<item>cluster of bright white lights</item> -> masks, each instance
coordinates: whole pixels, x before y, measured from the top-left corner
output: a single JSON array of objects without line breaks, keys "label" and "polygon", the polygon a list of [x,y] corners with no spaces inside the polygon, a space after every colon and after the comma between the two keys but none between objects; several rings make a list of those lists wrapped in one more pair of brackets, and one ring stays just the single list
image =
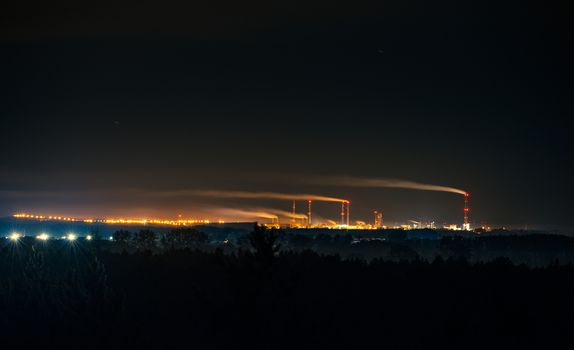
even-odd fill
[{"label": "cluster of bright white lights", "polygon": [[43,233],[39,235],[35,238],[42,241],[46,241],[50,239],[50,236],[48,234],[44,233]]},{"label": "cluster of bright white lights", "polygon": [[[20,240],[25,236],[23,235],[15,232],[5,237],[9,240],[17,243]],[[79,238],[76,234],[72,233],[70,233],[66,235],[61,237],[61,239],[72,242],[77,241]],[[38,235],[35,238],[40,241],[47,241],[51,239],[51,237],[46,233],[42,233]],[[86,241],[91,241],[95,238],[91,235],[86,235],[85,238]]]},{"label": "cluster of bright white lights", "polygon": [[19,239],[23,236],[17,233],[12,233],[9,237],[8,235],[8,239],[15,242],[21,240]]}]

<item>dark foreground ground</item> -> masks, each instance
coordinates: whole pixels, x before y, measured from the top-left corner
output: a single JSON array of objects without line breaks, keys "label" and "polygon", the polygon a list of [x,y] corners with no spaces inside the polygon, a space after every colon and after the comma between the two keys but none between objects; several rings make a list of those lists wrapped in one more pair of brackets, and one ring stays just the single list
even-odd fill
[{"label": "dark foreground ground", "polygon": [[221,249],[168,248],[153,253],[142,247],[122,253],[120,243],[86,242],[40,242],[31,240],[3,244],[0,257],[0,334],[6,346],[53,348],[122,348],[126,349],[207,348],[290,349],[299,348],[348,349],[358,348],[525,349],[574,349],[572,337],[574,310],[574,267],[569,264],[553,264],[536,268],[514,264],[506,258],[470,263],[463,257],[425,259],[415,256],[409,259],[342,259],[336,255],[321,255],[310,250],[283,249],[277,254],[270,233],[260,232],[250,237],[251,248],[227,252]]}]

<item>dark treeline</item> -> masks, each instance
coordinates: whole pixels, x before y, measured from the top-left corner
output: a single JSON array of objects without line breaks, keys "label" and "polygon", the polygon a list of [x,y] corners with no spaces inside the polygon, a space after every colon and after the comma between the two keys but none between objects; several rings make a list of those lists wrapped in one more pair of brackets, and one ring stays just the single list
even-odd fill
[{"label": "dark treeline", "polygon": [[[317,233],[292,233],[297,231],[285,232],[280,230],[276,231],[278,244],[286,251],[299,252],[311,250],[323,255],[338,255],[345,259],[362,259],[366,260],[379,259],[397,261],[418,259],[432,261],[437,257],[458,259],[462,258],[471,263],[488,262],[501,257],[509,258],[516,265],[526,264],[532,267],[540,267],[552,264],[574,264],[574,237],[549,234],[515,234],[508,232],[501,234],[468,234],[464,236],[450,234],[438,239],[414,238],[407,239],[406,231],[398,230],[385,230],[380,233],[348,234],[335,230],[333,234]],[[105,249],[119,253],[125,251],[131,253],[144,249],[157,253],[173,249],[191,248],[209,252],[218,248],[227,253],[236,253],[242,250],[250,249],[251,245],[248,234],[235,232],[220,234],[206,234],[194,228],[182,228],[159,234],[149,230],[130,231],[120,230],[113,234],[114,242],[100,245]],[[436,230],[418,230],[418,236],[436,236]]]},{"label": "dark treeline", "polygon": [[[558,252],[569,249],[570,240],[542,243],[543,238],[535,236],[521,248],[515,237],[469,241],[454,238],[433,243],[449,254],[426,259],[423,255],[425,242],[349,241],[345,236],[283,237],[280,232],[258,229],[234,243],[210,243],[207,236],[198,231],[179,230],[160,236],[150,231],[116,233],[114,241],[38,241],[30,239],[3,243],[0,255],[0,331],[5,343],[22,347],[33,345],[81,348],[235,348],[268,349],[297,347],[335,349],[368,348],[521,348],[572,348],[571,332],[574,309],[574,269],[572,265],[555,263],[540,267],[514,264],[509,258],[493,258],[487,262],[470,262],[467,248],[508,250],[507,244],[524,251],[545,244],[555,247],[565,244]],[[344,258],[340,255],[320,253],[315,248],[328,250],[340,245],[346,248],[367,245],[369,249],[388,249],[393,258]]]}]

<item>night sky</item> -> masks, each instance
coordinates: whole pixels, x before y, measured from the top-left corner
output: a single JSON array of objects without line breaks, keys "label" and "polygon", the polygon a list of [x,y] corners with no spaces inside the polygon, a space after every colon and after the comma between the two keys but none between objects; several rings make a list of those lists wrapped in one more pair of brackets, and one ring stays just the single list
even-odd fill
[{"label": "night sky", "polygon": [[[572,157],[571,136],[573,57],[571,15],[563,2],[505,1],[292,1],[220,1],[48,2],[5,6],[0,12],[0,99],[1,129],[0,217],[23,211],[65,215],[184,216],[204,215],[212,207],[272,207],[289,211],[289,201],[238,200],[146,195],[152,192],[205,189],[310,193],[347,198],[353,201],[353,219],[372,221],[372,210],[382,210],[388,223],[420,219],[462,223],[462,197],[456,194],[396,189],[350,188],[312,185],[302,180],[309,176],[345,176],[395,178],[460,188],[471,192],[474,224],[572,227]],[[316,211],[321,217],[337,220],[339,208],[335,203],[319,203]]]}]

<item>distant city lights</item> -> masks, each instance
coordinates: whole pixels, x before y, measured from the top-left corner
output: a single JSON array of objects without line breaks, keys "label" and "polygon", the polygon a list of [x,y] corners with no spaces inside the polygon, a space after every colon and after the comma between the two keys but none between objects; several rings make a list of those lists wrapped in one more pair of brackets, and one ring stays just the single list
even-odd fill
[{"label": "distant city lights", "polygon": [[50,239],[50,236],[48,234],[44,233],[41,234],[36,237],[36,239],[42,241],[46,241]]},{"label": "distant city lights", "polygon": [[[183,226],[203,224],[209,224],[213,222],[205,219],[191,219],[187,220],[183,219],[175,220],[151,219],[137,218],[133,219],[115,218],[109,218],[95,219],[91,218],[83,219],[70,217],[38,215],[23,213],[19,213],[12,216],[15,218],[22,219],[56,221],[72,222],[95,223],[99,223],[113,225],[153,225],[176,226]],[[224,220],[218,220],[217,224],[225,224]]]},{"label": "distant city lights", "polygon": [[[269,223],[259,223],[269,228],[280,228],[284,227],[295,228],[314,228],[331,229],[354,230],[368,230],[391,229],[405,230],[428,229],[440,229],[452,231],[471,231],[471,225],[468,223],[462,225],[452,224],[436,225],[434,221],[428,222],[422,222],[411,220],[406,224],[384,225],[381,211],[375,212],[375,219],[374,224],[369,224],[363,221],[357,221],[353,224],[344,222],[338,223],[332,220],[325,220],[311,224],[306,219],[301,222],[297,220],[293,220],[281,223],[276,219]],[[157,219],[135,218],[114,218],[86,219],[58,216],[49,216],[21,213],[13,215],[13,218],[46,221],[57,221],[112,225],[132,225],[136,226],[141,225],[170,226],[187,226],[217,224],[224,224],[227,222],[222,220],[213,221],[205,219],[183,219],[173,220]],[[72,242],[79,238],[74,234],[69,234],[60,238]],[[86,235],[85,240],[90,241],[96,239],[91,235]],[[490,231],[490,227],[482,227],[483,230]],[[18,240],[21,236],[14,236],[14,240]],[[43,240],[48,240],[40,238],[45,236],[41,235],[36,238]],[[347,214],[343,210],[342,217]],[[113,242],[113,236],[108,239]],[[349,204],[349,200],[344,203]]]}]

